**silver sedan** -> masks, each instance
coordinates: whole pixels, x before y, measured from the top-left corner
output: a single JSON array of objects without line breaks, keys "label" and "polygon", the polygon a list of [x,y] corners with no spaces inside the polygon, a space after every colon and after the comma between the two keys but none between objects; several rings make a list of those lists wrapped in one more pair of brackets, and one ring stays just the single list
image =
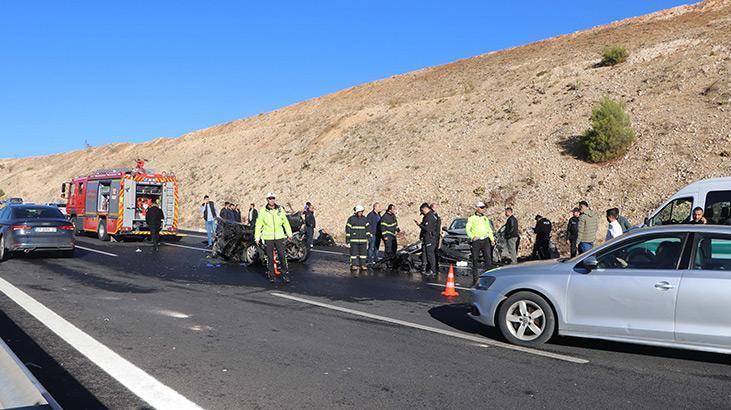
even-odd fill
[{"label": "silver sedan", "polygon": [[486,325],[496,327],[509,342],[525,346],[539,346],[555,334],[731,354],[731,253],[731,227],[706,225],[673,225],[632,231],[572,259],[529,263],[496,269],[483,273],[473,291],[471,317]]}]

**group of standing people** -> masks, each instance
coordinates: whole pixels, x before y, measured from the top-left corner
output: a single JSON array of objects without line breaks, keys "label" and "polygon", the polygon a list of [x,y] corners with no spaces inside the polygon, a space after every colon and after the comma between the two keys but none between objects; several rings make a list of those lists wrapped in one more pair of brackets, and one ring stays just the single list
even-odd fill
[{"label": "group of standing people", "polygon": [[384,213],[380,202],[375,202],[370,212],[365,216],[365,208],[361,205],[356,205],[353,209],[353,214],[348,219],[345,229],[345,236],[346,242],[350,247],[350,266],[352,271],[363,270],[373,266],[376,262],[381,242],[384,244],[384,252],[387,259],[394,257],[397,250],[397,235],[400,231],[397,216],[397,207],[390,203]]}]

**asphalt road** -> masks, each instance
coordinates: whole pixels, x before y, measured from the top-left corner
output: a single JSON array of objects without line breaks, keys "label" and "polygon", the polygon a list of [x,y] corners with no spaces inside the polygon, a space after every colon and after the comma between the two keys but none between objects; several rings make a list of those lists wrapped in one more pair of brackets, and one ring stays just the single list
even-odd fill
[{"label": "asphalt road", "polygon": [[[421,278],[396,272],[350,277],[345,256],[334,253],[316,252],[305,265],[293,266],[293,283],[285,287],[272,287],[263,276],[263,269],[211,263],[199,237],[188,237],[174,246],[166,244],[155,254],[146,243],[102,243],[93,238],[79,238],[78,245],[107,254],[77,248],[75,259],[19,257],[0,264],[0,276],[118,355],[191,402],[205,408],[410,408],[516,408],[520,407],[567,408],[731,408],[731,360],[728,356],[561,337],[537,352],[512,350],[500,345],[494,331],[466,318],[465,289],[457,299],[448,301],[439,294],[442,288],[424,283]],[[143,408],[149,405],[113,377],[5,295],[0,294],[0,335],[65,408]],[[560,354],[558,359],[535,353]]]}]

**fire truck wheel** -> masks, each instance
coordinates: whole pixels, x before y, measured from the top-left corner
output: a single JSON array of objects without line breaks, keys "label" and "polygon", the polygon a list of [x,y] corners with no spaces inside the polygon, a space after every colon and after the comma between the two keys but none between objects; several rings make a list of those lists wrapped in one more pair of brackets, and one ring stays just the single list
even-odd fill
[{"label": "fire truck wheel", "polygon": [[97,235],[99,240],[104,241],[108,241],[109,239],[109,235],[106,228],[106,220],[102,218],[99,222],[97,230]]},{"label": "fire truck wheel", "polygon": [[70,221],[74,228],[73,233],[74,235],[78,235],[81,233],[81,229],[79,229],[78,220],[79,219],[75,216],[73,216]]}]

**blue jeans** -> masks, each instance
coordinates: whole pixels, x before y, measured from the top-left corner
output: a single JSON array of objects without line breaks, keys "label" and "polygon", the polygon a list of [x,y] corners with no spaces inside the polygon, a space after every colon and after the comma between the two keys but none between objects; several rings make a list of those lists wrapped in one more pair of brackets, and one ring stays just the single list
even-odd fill
[{"label": "blue jeans", "polygon": [[213,236],[215,232],[216,225],[216,221],[215,220],[205,221],[205,225],[207,236],[208,245],[212,247],[213,241]]},{"label": "blue jeans", "polygon": [[380,238],[377,237],[377,235],[371,235],[368,240],[367,259],[367,263],[370,264],[374,263],[378,257],[378,251],[380,243]]},{"label": "blue jeans", "polygon": [[594,243],[592,242],[581,242],[578,244],[578,248],[579,254],[585,253],[586,252],[593,248]]}]

